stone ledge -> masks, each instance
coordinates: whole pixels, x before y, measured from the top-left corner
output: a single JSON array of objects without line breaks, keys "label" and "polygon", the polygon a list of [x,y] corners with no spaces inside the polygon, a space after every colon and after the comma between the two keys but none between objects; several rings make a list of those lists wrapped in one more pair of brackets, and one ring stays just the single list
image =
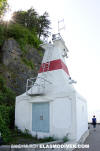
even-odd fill
[{"label": "stone ledge", "polygon": [[89,130],[87,130],[81,137],[79,141],[78,142],[79,144],[83,144],[88,136],[89,136]]},{"label": "stone ledge", "polygon": [[[69,141],[66,143],[63,144],[84,144],[84,143],[86,139],[89,135],[89,130],[87,130],[81,137],[79,141],[73,140],[74,141]],[[67,151],[72,151],[76,148],[69,148],[67,149],[65,150]]]},{"label": "stone ledge", "polygon": [[[58,148],[60,149],[56,148],[58,149],[54,148],[56,149],[51,148],[53,149],[50,149],[46,148],[48,149],[39,148],[39,147],[40,144],[47,145],[53,144],[51,145],[55,144],[65,144],[63,145],[72,144],[83,144],[88,136],[89,134],[89,130],[87,130],[82,136],[79,141],[73,140],[69,141],[65,143],[62,142],[64,141],[61,140],[44,143],[36,144],[32,144],[37,146],[35,147],[37,148],[11,148],[11,146],[9,145],[4,145],[0,146],[0,151],[47,151],[45,150],[49,151],[54,150],[54,151],[58,151],[59,150],[60,151],[62,149]],[[65,149],[67,148],[63,148],[62,147],[63,151],[72,151],[76,148],[71,148]]]},{"label": "stone ledge", "polygon": [[0,147],[0,151],[11,151],[11,146],[9,145],[1,145]]}]

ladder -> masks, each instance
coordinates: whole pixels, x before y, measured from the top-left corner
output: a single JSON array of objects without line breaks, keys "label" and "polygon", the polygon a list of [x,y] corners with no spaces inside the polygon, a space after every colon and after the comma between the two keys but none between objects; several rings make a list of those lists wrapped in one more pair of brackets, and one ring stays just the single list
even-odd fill
[{"label": "ladder", "polygon": [[[51,83],[51,82],[47,80],[47,75],[49,70],[50,64],[50,59],[52,56],[52,52],[49,48],[48,55],[47,57],[46,55],[46,58],[45,63],[42,63],[42,67],[43,71],[42,69],[43,72],[40,74],[43,74],[39,77],[40,76],[33,78],[27,79],[26,90],[26,94],[31,96],[36,94],[33,93],[32,87],[33,89],[33,86],[36,86],[38,89],[37,95],[45,93],[45,89],[46,83],[52,84]],[[30,90],[30,92],[27,91]]]},{"label": "ladder", "polygon": [[[48,56],[46,56],[46,58],[45,63],[42,63],[42,67],[43,71],[42,74],[41,78],[42,76],[40,83],[40,84],[42,87],[43,88],[45,89],[43,91],[45,91],[46,82],[48,73],[50,66],[50,61],[52,57],[52,50],[51,52],[50,47],[48,51]],[[39,89],[39,91],[41,91],[40,88],[41,90],[41,86]]]}]

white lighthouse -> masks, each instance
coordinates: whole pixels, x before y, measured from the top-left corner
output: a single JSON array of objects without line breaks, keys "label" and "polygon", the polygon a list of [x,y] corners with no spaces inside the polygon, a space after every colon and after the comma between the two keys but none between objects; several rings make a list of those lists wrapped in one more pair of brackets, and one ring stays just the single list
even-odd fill
[{"label": "white lighthouse", "polygon": [[60,139],[66,136],[68,136],[70,140],[76,139],[74,140],[79,140],[84,133],[88,130],[87,104],[86,103],[85,99],[78,94],[75,90],[73,86],[73,80],[71,80],[69,72],[66,63],[66,59],[68,51],[67,46],[66,48],[65,43],[59,34],[57,35],[53,35],[52,43],[46,43],[41,46],[45,49],[45,51],[44,56],[42,61],[38,75],[36,78],[31,78],[27,80],[26,91],[25,93],[17,97],[16,96],[15,118],[15,122],[16,126],[22,130],[28,129],[30,133],[34,136],[36,135],[41,138],[49,136],[53,136]]}]

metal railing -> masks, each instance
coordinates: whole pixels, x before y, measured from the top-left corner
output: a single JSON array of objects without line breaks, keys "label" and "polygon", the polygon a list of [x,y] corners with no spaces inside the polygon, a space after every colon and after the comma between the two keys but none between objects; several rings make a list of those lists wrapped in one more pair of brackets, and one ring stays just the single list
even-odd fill
[{"label": "metal railing", "polygon": [[[33,78],[27,79],[26,90],[26,94],[29,95],[34,95],[35,94],[32,89],[32,88],[36,86],[38,89],[40,87],[45,88],[45,85],[40,84],[35,81],[38,81],[38,79],[42,80],[50,84],[53,84],[51,82],[46,79],[42,77],[37,77]],[[38,90],[36,94],[40,94],[40,92]]]}]

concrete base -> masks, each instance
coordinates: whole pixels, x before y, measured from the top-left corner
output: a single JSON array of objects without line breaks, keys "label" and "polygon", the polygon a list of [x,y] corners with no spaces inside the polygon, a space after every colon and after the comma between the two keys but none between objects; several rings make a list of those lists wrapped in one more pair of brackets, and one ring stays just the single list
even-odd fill
[{"label": "concrete base", "polygon": [[[0,146],[0,151],[2,150],[3,151],[37,151],[35,150],[39,151],[37,150],[41,151],[45,151],[46,149],[40,149],[39,150],[38,145],[40,144],[34,144],[38,147],[37,148],[32,148],[34,149],[31,148],[27,149],[29,148],[24,149],[26,148],[22,149],[24,148],[20,149],[22,148],[18,149],[20,148],[11,148],[10,145],[4,145]],[[83,144],[88,136],[89,134],[89,130],[87,130],[82,136],[78,142],[74,141],[76,140],[66,142],[65,144],[64,142],[64,145],[73,144]],[[42,143],[46,145],[49,144],[47,145],[54,144],[63,144],[62,141],[54,141],[56,142]],[[67,148],[69,149],[63,148],[63,151],[71,151],[75,149],[73,148]],[[54,151],[58,151],[58,149],[55,148],[55,149],[52,150]],[[47,150],[47,151],[51,151],[51,149],[47,149]],[[62,149],[59,149],[59,151],[60,150]]]},{"label": "concrete base", "polygon": [[[71,141],[70,141],[64,144],[84,144],[84,143],[86,139],[89,135],[89,130],[87,130],[81,137],[79,141],[76,142],[75,140]],[[72,151],[76,148],[69,148],[67,149],[65,150],[67,151]]]},{"label": "concrete base", "polygon": [[78,142],[78,144],[83,144],[88,136],[89,136],[89,130],[87,130],[82,136]]}]

